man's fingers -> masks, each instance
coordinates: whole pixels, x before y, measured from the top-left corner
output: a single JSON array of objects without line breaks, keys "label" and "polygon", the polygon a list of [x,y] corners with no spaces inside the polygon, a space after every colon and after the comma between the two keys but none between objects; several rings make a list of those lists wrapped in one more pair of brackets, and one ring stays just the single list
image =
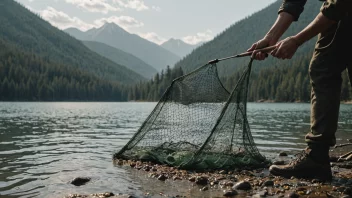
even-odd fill
[{"label": "man's fingers", "polygon": [[246,51],[249,52],[247,51],[252,51],[256,49],[257,45],[257,43],[255,43]]}]

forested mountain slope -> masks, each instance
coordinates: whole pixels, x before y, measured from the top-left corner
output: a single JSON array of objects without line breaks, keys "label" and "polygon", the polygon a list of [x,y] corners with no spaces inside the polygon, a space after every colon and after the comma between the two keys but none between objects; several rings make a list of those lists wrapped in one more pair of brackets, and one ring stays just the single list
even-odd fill
[{"label": "forested mountain slope", "polygon": [[34,53],[24,51],[16,46],[0,38],[0,101],[126,101],[129,89],[126,85],[122,85],[115,81],[110,81],[96,76],[81,69],[69,66],[57,62],[53,62]]},{"label": "forested mountain slope", "polygon": [[[242,20],[235,23],[213,39],[195,50],[176,64],[176,67],[182,67],[186,73],[204,64],[213,59],[225,57],[244,52],[255,42],[262,38],[267,32],[275,21],[277,17],[277,12],[283,0],[278,0],[278,1]],[[322,2],[315,0],[307,1],[305,9],[298,22],[294,22],[282,38],[284,38],[295,34],[301,30],[315,18],[319,11]],[[273,66],[277,65],[277,66],[290,61],[294,62],[303,54],[311,53],[316,39],[312,39],[312,40],[304,44],[298,51],[292,60],[286,60],[284,61],[275,59],[271,57],[260,63],[258,67],[254,68],[254,71],[259,71],[261,68]],[[247,65],[249,60],[248,58],[239,58],[234,60],[225,61],[219,64],[219,72],[221,76],[233,74],[233,72],[242,67]]]},{"label": "forested mountain slope", "polygon": [[142,76],[123,66],[117,64],[105,58],[90,50],[79,41],[75,39],[66,33],[54,27],[13,0],[2,0],[0,8],[0,38],[4,40],[8,45],[15,46],[17,50],[30,53],[40,57],[44,60],[74,68],[78,68],[102,78],[128,84],[136,83],[142,80],[146,80]]}]

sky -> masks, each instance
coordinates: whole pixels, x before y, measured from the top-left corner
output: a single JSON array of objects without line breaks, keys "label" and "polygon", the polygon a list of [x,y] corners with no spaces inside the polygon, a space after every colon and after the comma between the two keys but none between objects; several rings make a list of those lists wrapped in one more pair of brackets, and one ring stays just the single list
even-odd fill
[{"label": "sky", "polygon": [[129,32],[138,35],[155,43],[160,44],[171,38],[180,39],[187,43],[192,44],[208,41],[212,39],[231,25],[276,1],[277,0],[16,0],[30,10],[39,14],[53,25],[61,29],[65,29],[70,27],[74,27],[84,31],[94,27],[99,27],[108,22],[114,22]]}]

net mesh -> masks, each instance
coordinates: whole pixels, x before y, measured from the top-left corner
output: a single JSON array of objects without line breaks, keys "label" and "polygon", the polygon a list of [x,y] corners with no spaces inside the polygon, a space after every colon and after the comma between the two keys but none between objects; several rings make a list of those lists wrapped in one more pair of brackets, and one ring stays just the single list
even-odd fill
[{"label": "net mesh", "polygon": [[265,166],[267,163],[266,159],[260,154],[253,140],[248,123],[246,111],[247,95],[249,78],[252,64],[252,59],[234,89],[231,93],[226,90],[222,84],[218,76],[216,64],[208,64],[201,67],[193,72],[174,80],[162,97],[152,112],[137,132],[131,139],[114,157],[118,159],[126,159],[157,162],[156,163],[166,164],[184,169],[202,170],[209,169],[227,169],[259,167]]}]

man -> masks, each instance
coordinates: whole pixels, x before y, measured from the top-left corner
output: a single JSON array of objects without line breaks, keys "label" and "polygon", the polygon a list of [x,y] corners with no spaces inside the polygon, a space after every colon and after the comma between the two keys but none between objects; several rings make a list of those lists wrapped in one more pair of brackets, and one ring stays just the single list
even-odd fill
[{"label": "man", "polygon": [[[350,79],[352,82],[352,51],[348,50],[352,45],[352,0],[328,0],[324,2],[319,14],[316,17],[307,27],[296,35],[287,38],[279,42],[278,40],[288,28],[293,21],[297,21],[304,8],[306,0],[285,0],[279,10],[278,18],[268,33],[248,50],[249,51],[269,46],[275,45],[276,47],[270,54],[275,57],[281,59],[291,59],[299,47],[307,41],[319,34],[312,59],[309,68],[309,72],[312,87],[311,94],[311,131],[306,135],[305,139],[308,144],[307,148],[294,160],[287,165],[272,165],[269,170],[271,174],[279,176],[289,177],[293,176],[297,177],[316,178],[326,181],[332,180],[332,176],[329,159],[329,148],[336,144],[335,133],[337,128],[340,100],[341,85],[342,81],[341,74],[347,67]],[[252,57],[258,60],[264,60],[267,56],[266,54],[254,51]]]}]

